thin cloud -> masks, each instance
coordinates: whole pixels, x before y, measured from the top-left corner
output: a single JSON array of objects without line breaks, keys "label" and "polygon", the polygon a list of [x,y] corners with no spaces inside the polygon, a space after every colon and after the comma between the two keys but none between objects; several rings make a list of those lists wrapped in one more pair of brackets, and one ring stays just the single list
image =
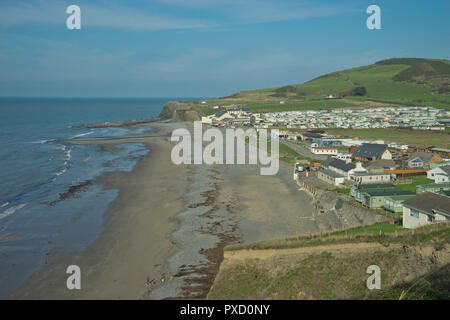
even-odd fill
[{"label": "thin cloud", "polygon": [[316,2],[312,2],[287,0],[274,1],[266,0],[191,0],[187,1],[183,0],[158,0],[171,7],[177,6],[178,7],[213,12],[222,17],[223,21],[242,24],[272,22],[299,19],[304,19],[324,17],[328,17],[362,10],[340,4],[324,4],[320,5]]},{"label": "thin cloud", "polygon": [[[104,2],[103,5],[94,5],[90,2],[82,2],[78,4],[81,8],[82,22],[82,27],[102,27],[116,29],[122,29],[134,31],[149,31],[175,29],[187,29],[212,27],[216,24],[205,20],[182,18],[165,14],[151,13],[131,8],[111,2]],[[37,1],[15,1],[12,3],[6,3],[0,4],[0,26],[7,27],[26,24],[59,24],[64,25],[67,18],[66,9],[69,4],[67,1],[50,0],[44,1],[41,0]]]},{"label": "thin cloud", "polygon": [[[91,1],[78,1],[82,11],[82,27],[99,27],[137,31],[145,31],[223,27],[235,24],[246,24],[272,22],[299,19],[326,17],[357,11],[347,6],[334,4],[330,5],[319,5],[315,3],[286,0],[282,1],[252,0],[158,0],[153,8],[150,12],[148,2],[146,7],[138,8],[139,7],[130,8],[126,2],[108,1],[100,1],[95,4]],[[8,3],[0,3],[0,26],[7,27],[29,23],[38,24],[57,24],[64,25],[67,15],[65,11],[67,6],[73,4],[68,1],[56,0],[38,0],[32,1],[19,0]],[[197,16],[199,12],[205,13],[206,18],[197,19],[188,17]]]}]

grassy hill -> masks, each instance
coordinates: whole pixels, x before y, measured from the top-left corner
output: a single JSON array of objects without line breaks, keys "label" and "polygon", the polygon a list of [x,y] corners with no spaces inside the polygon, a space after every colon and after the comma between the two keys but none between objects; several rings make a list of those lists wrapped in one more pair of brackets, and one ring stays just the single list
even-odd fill
[{"label": "grassy hill", "polygon": [[[217,111],[211,107],[217,105],[244,104],[253,111],[275,111],[356,107],[387,106],[399,105],[410,106],[433,106],[439,108],[450,109],[450,60],[442,60],[411,58],[394,58],[377,62],[371,65],[330,73],[301,84],[265,89],[238,92],[228,97],[209,100],[204,105],[194,101],[190,106],[202,114],[210,114]],[[326,99],[330,95],[338,98]],[[284,105],[279,103],[285,101]]]},{"label": "grassy hill", "polygon": [[[450,251],[448,246],[450,238],[450,224],[432,225],[409,231],[387,223],[324,234],[266,241],[257,243],[232,245],[225,248],[224,257],[218,274],[208,295],[208,299],[448,299],[450,292]],[[381,271],[381,290],[370,290],[365,286],[369,275],[366,271],[369,265],[378,265]]]}]

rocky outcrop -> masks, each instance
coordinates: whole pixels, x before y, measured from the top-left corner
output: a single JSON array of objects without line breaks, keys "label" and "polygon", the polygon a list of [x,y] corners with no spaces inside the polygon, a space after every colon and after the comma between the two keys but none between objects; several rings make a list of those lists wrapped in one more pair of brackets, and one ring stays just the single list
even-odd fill
[{"label": "rocky outcrop", "polygon": [[175,111],[179,109],[183,109],[187,107],[186,106],[185,104],[178,102],[170,101],[166,103],[165,103],[162,110],[161,111],[159,116],[164,119],[170,119],[172,118]]},{"label": "rocky outcrop", "polygon": [[176,121],[192,121],[201,120],[201,116],[194,110],[190,106],[185,103],[173,101],[169,101],[164,105],[159,117],[163,119],[172,119]]}]

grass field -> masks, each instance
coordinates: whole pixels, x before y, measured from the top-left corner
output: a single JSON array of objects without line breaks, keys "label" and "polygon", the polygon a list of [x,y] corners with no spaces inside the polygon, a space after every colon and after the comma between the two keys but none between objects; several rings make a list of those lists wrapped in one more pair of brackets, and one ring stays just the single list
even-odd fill
[{"label": "grass field", "polygon": [[[430,234],[427,232],[423,234],[417,233],[403,228],[393,223],[385,222],[371,225],[358,227],[340,231],[329,232],[305,236],[292,237],[281,239],[276,239],[244,244],[236,244],[228,246],[224,249],[229,251],[247,249],[256,250],[279,249],[288,249],[321,245],[325,245],[347,243],[351,243],[355,241],[362,242],[372,242],[395,243],[399,241],[398,234],[410,233],[410,236],[401,240],[406,241],[411,244],[416,244],[422,241],[428,241]],[[443,235],[445,241],[450,240],[450,227],[445,228],[437,225],[436,232],[432,235]]]},{"label": "grass field", "polygon": [[[289,238],[280,243],[261,242],[257,245],[253,244],[226,247],[231,251],[222,264],[218,275],[209,294],[207,299],[448,299],[450,284],[449,256],[447,248],[450,237],[450,224],[433,225],[413,230],[398,230],[396,226],[385,224],[349,229],[346,233],[342,232],[307,237]],[[368,278],[367,269],[370,265],[379,266],[381,273],[381,290],[368,290],[366,284]],[[440,260],[433,262],[429,259],[434,256],[438,256]],[[379,228],[387,232],[380,235]],[[369,246],[369,242],[382,244]],[[239,249],[249,249],[252,251],[240,251]],[[434,267],[430,273],[430,265]],[[341,245],[336,249],[337,244]]]},{"label": "grass field", "polygon": [[[389,59],[370,65],[335,72],[325,75],[304,83],[279,87],[237,92],[228,97],[207,100],[207,104],[201,104],[197,101],[189,103],[194,110],[203,115],[209,115],[218,111],[212,107],[218,105],[227,105],[238,104],[256,112],[264,112],[361,107],[396,106],[430,106],[450,110],[450,91],[449,86],[450,70],[450,61],[446,60],[420,59]],[[354,95],[354,88],[364,86],[367,92],[363,97]],[[339,95],[341,99],[324,99],[330,94]],[[284,105],[279,103],[285,101]]]},{"label": "grass field", "polygon": [[[302,159],[301,155],[300,155],[294,150],[281,142],[279,144],[279,158],[280,160],[291,164],[295,163],[297,159]],[[269,151],[271,147],[271,144],[269,140],[268,142],[268,146],[267,147]]]},{"label": "grass field", "polygon": [[397,184],[396,186],[402,190],[416,192],[416,186],[418,185],[434,183],[434,181],[430,179],[429,179],[425,176],[412,176],[414,177],[409,177],[406,179],[411,179],[412,181],[412,183],[408,184]]},{"label": "grass field", "polygon": [[[363,97],[357,96],[346,96],[355,103],[370,99],[377,101],[381,101],[403,105],[421,105],[434,106],[439,108],[450,109],[450,98],[447,88],[450,65],[448,60],[435,60],[421,59],[417,61],[409,59],[398,59],[396,60],[387,60],[371,65],[336,72],[314,79],[303,84],[292,86],[297,89],[297,96],[301,96],[306,99],[311,96],[322,96],[330,94],[338,94],[352,89],[358,86],[364,86],[367,90],[367,95]],[[421,64],[427,64],[436,71],[432,74],[427,74],[427,68],[421,69],[416,67]],[[421,78],[421,81],[413,81],[417,78]],[[413,68],[413,73],[409,72]],[[438,88],[441,93],[437,93]]]},{"label": "grass field", "polygon": [[357,136],[367,138],[381,139],[387,142],[393,142],[409,144],[425,145],[446,148],[450,148],[450,132],[441,132],[405,129],[394,129],[390,128],[380,129],[338,129],[340,128],[333,129],[327,128],[326,131],[331,134],[342,135]]}]

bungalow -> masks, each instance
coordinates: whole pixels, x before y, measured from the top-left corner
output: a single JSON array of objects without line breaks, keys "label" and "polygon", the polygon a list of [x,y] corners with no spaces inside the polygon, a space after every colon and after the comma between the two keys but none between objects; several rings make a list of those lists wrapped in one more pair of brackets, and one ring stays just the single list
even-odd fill
[{"label": "bungalow", "polygon": [[403,202],[403,228],[413,228],[433,223],[446,221],[450,221],[450,197],[428,192],[424,192],[413,197]]},{"label": "bungalow", "polygon": [[413,145],[409,145],[408,148],[407,152],[410,153],[419,152],[428,153],[426,152],[431,152],[431,149],[435,147],[433,146],[425,146]]},{"label": "bungalow", "polygon": [[450,190],[450,182],[445,182],[447,183],[437,183],[418,185],[416,187],[416,192],[417,194],[425,192],[440,193],[442,193]]},{"label": "bungalow", "polygon": [[385,198],[388,197],[398,195],[414,195],[414,193],[409,191],[402,190],[398,188],[394,189],[388,190],[378,190],[380,189],[369,190],[365,191],[362,195],[362,200],[363,198],[362,204],[370,208],[378,208],[383,207],[383,206],[385,202]]},{"label": "bungalow", "polygon": [[450,165],[450,159],[443,159],[443,161],[441,162],[436,162],[430,163],[430,169],[433,169],[437,167]]},{"label": "bungalow", "polygon": [[211,115],[206,117],[202,117],[202,123],[207,124],[215,124],[228,120],[233,119],[233,115],[228,111],[227,110],[223,110]]},{"label": "bungalow", "polygon": [[382,172],[356,172],[352,174],[350,174],[350,179],[360,184],[372,184],[389,183],[390,181],[390,174]]},{"label": "bungalow", "polygon": [[411,168],[428,168],[430,167],[430,163],[435,162],[441,162],[442,158],[437,154],[432,153],[428,152],[414,152],[409,158],[408,162],[408,166]]},{"label": "bungalow", "polygon": [[393,160],[389,160],[381,159],[380,160],[376,160],[369,162],[365,163],[363,166],[370,172],[384,172],[384,170],[393,170],[397,167],[396,166]]},{"label": "bungalow", "polygon": [[344,183],[345,179],[344,175],[339,174],[336,172],[327,169],[321,168],[318,172],[317,178],[327,183],[337,186]]},{"label": "bungalow", "polygon": [[397,188],[392,184],[370,184],[368,185],[355,185],[351,187],[350,194],[356,201],[361,202],[362,202],[362,193],[367,190],[382,189],[386,190],[387,189]]},{"label": "bungalow", "polygon": [[351,162],[352,156],[351,154],[342,153],[338,153],[337,155],[332,156],[332,158],[334,158],[345,161],[347,164],[347,162]]},{"label": "bungalow", "polygon": [[432,147],[431,150],[432,152],[437,154],[443,158],[450,158],[450,149],[442,148]]},{"label": "bungalow", "polygon": [[368,185],[363,185],[353,186],[351,190],[351,194],[356,200],[360,202],[364,205],[371,208],[378,208],[383,207],[385,203],[385,199],[388,197],[402,195],[414,195],[414,192],[402,190],[395,186],[391,184],[370,184]]},{"label": "bungalow", "polygon": [[343,176],[347,179],[350,179],[350,175],[355,173],[358,172],[367,172],[367,170],[366,169],[362,167],[361,163],[358,163],[354,164],[350,162],[349,164],[348,162],[338,159],[333,159],[330,161],[324,161],[324,162],[327,166],[328,169],[337,173]]},{"label": "bungalow", "polygon": [[402,203],[410,198],[414,197],[416,195],[412,194],[408,194],[410,195],[401,195],[389,196],[384,199],[384,204],[383,206],[385,209],[394,213],[402,213],[403,211],[403,207]]},{"label": "bungalow", "polygon": [[313,154],[324,155],[337,155],[338,151],[338,149],[336,148],[316,147],[312,147],[310,150]]},{"label": "bungalow", "polygon": [[450,182],[450,165],[445,166],[437,167],[427,172],[427,178],[435,181],[435,183],[441,183]]},{"label": "bungalow", "polygon": [[306,133],[302,133],[301,136],[302,142],[309,143],[313,142],[313,140],[318,139],[323,137],[323,135],[319,133],[307,132]]},{"label": "bungalow", "polygon": [[391,160],[392,156],[391,152],[387,148],[387,144],[376,144],[364,143],[353,152],[352,156],[354,160],[366,162],[381,159]]}]

